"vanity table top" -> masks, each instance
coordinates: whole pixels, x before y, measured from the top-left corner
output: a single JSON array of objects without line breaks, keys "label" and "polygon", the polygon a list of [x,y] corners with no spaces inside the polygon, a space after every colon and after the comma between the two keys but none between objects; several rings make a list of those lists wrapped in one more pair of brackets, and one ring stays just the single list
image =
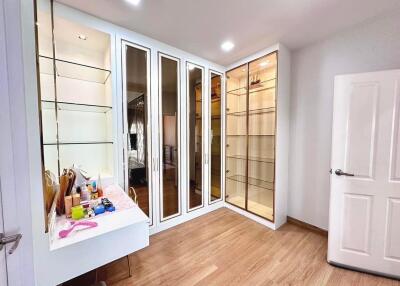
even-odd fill
[{"label": "vanity table top", "polygon": [[66,238],[59,238],[59,231],[60,231],[69,227],[72,220],[65,217],[65,215],[56,217],[53,230],[49,232],[50,246],[50,250],[55,250],[98,236],[135,224],[144,223],[148,223],[149,219],[137,205],[132,200],[120,186],[116,185],[110,185],[104,189],[104,193],[103,197],[107,198],[112,202],[116,209],[114,212],[106,212],[103,214],[87,219],[82,219],[97,222],[97,227],[86,229],[78,227],[82,229],[72,231]]}]

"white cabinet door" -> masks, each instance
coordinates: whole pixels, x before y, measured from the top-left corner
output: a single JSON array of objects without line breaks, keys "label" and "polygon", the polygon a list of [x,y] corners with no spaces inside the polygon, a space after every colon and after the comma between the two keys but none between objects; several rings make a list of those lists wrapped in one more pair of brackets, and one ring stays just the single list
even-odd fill
[{"label": "white cabinet door", "polygon": [[394,277],[400,278],[400,93],[400,70],[395,70],[371,73],[337,76],[335,82],[333,131],[332,148],[332,164],[328,261],[331,263]]}]

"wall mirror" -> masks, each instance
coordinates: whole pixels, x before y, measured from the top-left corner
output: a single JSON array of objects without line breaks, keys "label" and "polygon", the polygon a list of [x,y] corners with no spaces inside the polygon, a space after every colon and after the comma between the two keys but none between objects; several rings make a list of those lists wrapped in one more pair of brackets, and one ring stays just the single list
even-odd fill
[{"label": "wall mirror", "polygon": [[124,134],[126,135],[125,182],[125,188],[129,190],[133,187],[137,197],[137,202],[139,206],[148,217],[152,220],[152,203],[151,205],[152,196],[150,183],[149,154],[150,135],[148,131],[149,117],[149,89],[150,83],[149,60],[150,50],[146,48],[125,42],[124,47],[123,63],[125,67],[124,76],[125,93],[124,116]]},{"label": "wall mirror", "polygon": [[161,161],[162,171],[160,175],[162,183],[160,187],[161,189],[161,196],[160,200],[161,204],[161,221],[180,215],[181,210],[179,186],[179,128],[178,123],[180,122],[179,118],[180,78],[179,59],[159,53],[159,58],[159,110],[160,137]]},{"label": "wall mirror", "polygon": [[188,110],[188,144],[189,148],[188,161],[189,182],[188,195],[188,210],[196,209],[203,206],[203,136],[203,100],[204,68],[200,66],[187,62],[186,66],[187,70],[187,88]]}]

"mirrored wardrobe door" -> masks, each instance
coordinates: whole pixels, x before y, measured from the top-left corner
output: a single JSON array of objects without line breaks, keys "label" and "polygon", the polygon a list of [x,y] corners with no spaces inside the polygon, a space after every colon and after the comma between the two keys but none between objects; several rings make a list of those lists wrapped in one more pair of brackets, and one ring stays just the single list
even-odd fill
[{"label": "mirrored wardrobe door", "polygon": [[181,213],[181,195],[179,189],[180,145],[179,147],[180,129],[179,124],[181,120],[179,112],[180,104],[180,63],[179,59],[173,57],[165,54],[159,53],[158,58],[159,82],[159,141],[160,147],[160,164],[161,168],[160,177],[160,212],[161,222],[180,215]]},{"label": "mirrored wardrobe door", "polygon": [[151,153],[150,104],[150,49],[124,41],[122,47],[122,57],[124,93],[123,104],[124,121],[123,126],[125,142],[125,150],[124,154],[125,166],[125,189],[131,194],[136,197],[137,202],[142,211],[150,218],[151,224],[153,224],[152,203],[151,173],[150,164]]},{"label": "mirrored wardrobe door", "polygon": [[203,155],[204,151],[203,140],[204,136],[203,135],[203,108],[204,72],[204,68],[200,66],[187,62],[186,67],[187,105],[188,119],[187,123],[188,127],[187,131],[188,141],[188,155],[187,159],[188,164],[189,182],[187,198],[187,207],[189,211],[199,208],[203,206]]},{"label": "mirrored wardrobe door", "polygon": [[213,203],[222,199],[222,176],[221,172],[222,166],[222,136],[221,136],[223,128],[222,127],[222,74],[216,72],[210,71],[209,78],[209,107],[210,105],[209,114],[209,127],[210,155],[210,182],[209,203]]}]

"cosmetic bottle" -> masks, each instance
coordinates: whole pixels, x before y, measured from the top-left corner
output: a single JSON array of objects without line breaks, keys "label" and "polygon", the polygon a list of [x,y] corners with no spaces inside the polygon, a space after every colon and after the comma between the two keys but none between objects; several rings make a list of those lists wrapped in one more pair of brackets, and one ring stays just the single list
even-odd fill
[{"label": "cosmetic bottle", "polygon": [[101,181],[100,175],[99,173],[97,183],[97,187],[98,197],[103,197],[103,189]]}]

